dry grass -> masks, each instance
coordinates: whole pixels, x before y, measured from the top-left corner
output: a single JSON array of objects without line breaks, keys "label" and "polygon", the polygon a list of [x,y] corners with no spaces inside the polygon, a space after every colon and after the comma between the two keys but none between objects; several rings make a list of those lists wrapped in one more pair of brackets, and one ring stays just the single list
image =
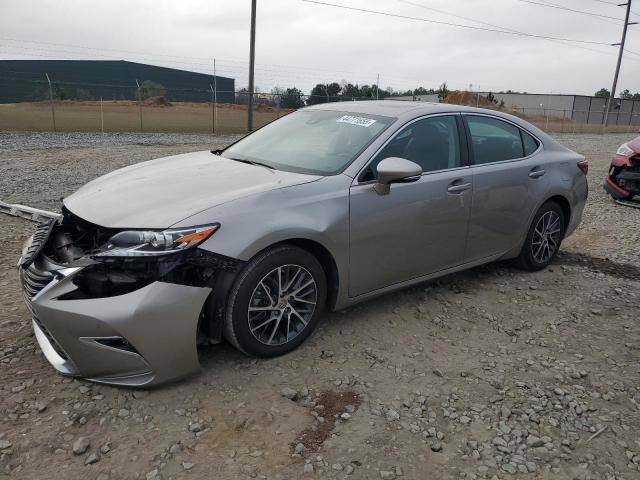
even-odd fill
[{"label": "dry grass", "polygon": [[[142,105],[142,130],[146,132],[211,132],[212,124],[212,110],[210,104],[187,103],[174,102],[171,106]],[[53,131],[51,109],[48,102],[0,104],[0,131]],[[101,119],[100,102],[91,101],[87,102],[64,101],[55,103],[55,114],[57,131],[69,132],[74,131],[101,131]],[[104,132],[131,132],[140,131],[140,109],[134,101],[111,101],[103,103]],[[247,110],[245,106],[220,104],[217,109],[217,124],[219,132],[234,133],[246,131],[247,121]],[[287,113],[286,109],[279,110],[259,105],[254,112],[254,127],[260,127]]]},{"label": "dry grass", "polygon": [[[142,130],[146,132],[181,132],[200,133],[211,132],[212,124],[212,110],[210,104],[202,103],[172,102],[169,107],[152,103],[142,105]],[[0,131],[53,131],[51,108],[49,102],[36,102],[34,103],[0,104]],[[76,131],[94,132],[101,131],[100,101],[63,101],[55,103],[55,111],[57,131],[67,132]],[[599,124],[584,124],[565,119],[551,117],[547,119],[542,115],[524,114],[518,111],[502,110],[520,117],[551,133],[638,133],[638,126],[619,126],[613,125],[606,128]],[[103,102],[104,132],[140,132],[140,109],[136,102],[125,100]],[[217,124],[219,133],[241,133],[246,131],[247,121],[247,106],[231,104],[219,104],[217,110]],[[254,111],[254,127],[260,127],[289,112],[287,109],[279,109],[257,104]]]}]

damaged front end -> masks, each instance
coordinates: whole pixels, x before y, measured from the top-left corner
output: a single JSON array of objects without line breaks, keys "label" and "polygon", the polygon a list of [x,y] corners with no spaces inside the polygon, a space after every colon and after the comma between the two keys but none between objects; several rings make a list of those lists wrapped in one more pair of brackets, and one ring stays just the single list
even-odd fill
[{"label": "damaged front end", "polygon": [[640,150],[637,145],[638,139],[633,141],[620,146],[613,157],[609,171],[604,181],[603,186],[615,201],[631,201],[635,196],[640,195]]},{"label": "damaged front end", "polygon": [[218,229],[219,225],[194,227],[189,229],[157,231],[108,229],[88,222],[63,208],[62,218],[42,223],[25,246],[19,265],[25,299],[33,317],[34,332],[43,352],[52,365],[63,374],[79,376],[98,382],[134,386],[153,385],[182,377],[198,370],[197,342],[216,343],[220,340],[226,292],[240,266],[240,262],[196,247]]}]

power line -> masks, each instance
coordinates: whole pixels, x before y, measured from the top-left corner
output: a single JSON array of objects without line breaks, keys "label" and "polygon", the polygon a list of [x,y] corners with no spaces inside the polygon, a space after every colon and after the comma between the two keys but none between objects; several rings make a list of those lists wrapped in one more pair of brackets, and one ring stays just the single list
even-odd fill
[{"label": "power line", "polygon": [[616,6],[617,8],[618,4],[616,3],[603,0],[591,0],[598,3],[606,4],[607,5]]},{"label": "power line", "polygon": [[[592,1],[603,4],[617,7],[621,6],[619,3],[606,1],[604,0],[592,0]],[[633,11],[630,11],[631,14],[638,16],[640,16],[640,13],[637,13]]]},{"label": "power line", "polygon": [[622,18],[605,15],[587,11],[579,10],[574,9],[560,5],[546,2],[544,3],[531,0],[515,0],[524,3],[535,5],[563,10],[571,12],[590,16],[616,20],[622,23],[623,19]]},{"label": "power line", "polygon": [[327,6],[342,9],[391,17],[422,22],[467,29],[512,35],[533,38],[571,42],[586,44],[603,45],[611,46],[611,43],[583,40],[571,39],[518,32],[473,26],[427,19],[419,17],[415,17],[387,12],[372,10],[325,2],[314,0],[300,0],[303,2],[316,5]]},{"label": "power line", "polygon": [[[420,3],[416,3],[408,0],[397,0],[398,2],[435,12],[461,19],[504,30],[520,33],[526,33],[511,28],[486,22],[435,8],[429,7]],[[568,46],[598,53],[609,56],[614,54],[610,52],[605,52],[591,48],[579,45],[576,45],[557,40],[548,40],[548,41]]]}]

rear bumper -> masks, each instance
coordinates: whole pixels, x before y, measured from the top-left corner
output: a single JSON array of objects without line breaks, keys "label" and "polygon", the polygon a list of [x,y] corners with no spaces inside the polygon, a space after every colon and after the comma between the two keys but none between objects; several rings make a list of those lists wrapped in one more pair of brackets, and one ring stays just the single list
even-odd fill
[{"label": "rear bumper", "polygon": [[[35,337],[49,363],[61,374],[82,377],[95,382],[131,386],[150,386],[181,378],[199,370],[196,336],[198,323],[204,304],[212,288],[188,286],[157,281],[128,294],[102,298],[73,300],[61,300],[57,298],[77,288],[71,280],[80,269],[57,269],[41,256],[25,271],[21,272],[26,301],[32,314]],[[39,277],[43,279],[40,285],[30,279]],[[52,272],[52,276],[47,280],[46,275]]]}]

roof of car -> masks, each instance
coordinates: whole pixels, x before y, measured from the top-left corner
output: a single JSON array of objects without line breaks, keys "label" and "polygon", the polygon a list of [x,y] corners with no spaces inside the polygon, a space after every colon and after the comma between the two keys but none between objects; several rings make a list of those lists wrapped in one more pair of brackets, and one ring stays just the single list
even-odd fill
[{"label": "roof of car", "polygon": [[312,110],[331,110],[344,111],[374,115],[389,116],[397,117],[409,113],[420,115],[443,112],[469,112],[490,113],[495,114],[496,112],[492,110],[451,104],[416,101],[386,100],[372,100],[368,101],[350,101],[324,103],[311,106],[306,108]]}]

